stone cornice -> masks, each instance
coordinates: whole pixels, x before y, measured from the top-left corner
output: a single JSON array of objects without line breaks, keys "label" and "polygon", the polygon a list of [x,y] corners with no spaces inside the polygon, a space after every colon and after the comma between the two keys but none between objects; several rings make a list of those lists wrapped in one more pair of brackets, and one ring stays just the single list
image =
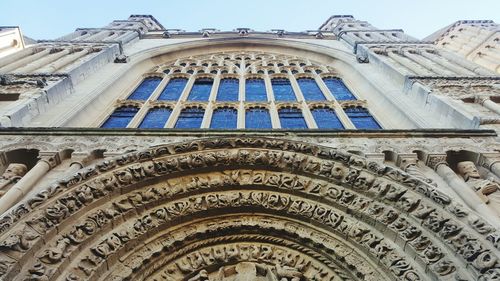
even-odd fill
[{"label": "stone cornice", "polygon": [[496,137],[497,133],[493,130],[473,129],[464,130],[452,129],[422,129],[400,130],[312,130],[284,130],[280,129],[266,130],[235,130],[193,129],[189,130],[181,129],[140,129],[134,128],[120,129],[80,128],[26,128],[13,127],[9,128],[0,128],[0,135],[43,135],[62,136],[67,135],[78,136],[186,136],[199,137],[210,136],[214,137],[221,136],[243,136],[247,135],[258,136],[274,136],[272,137],[294,135],[298,136],[321,137],[367,138],[365,137],[376,138],[382,137],[391,138],[460,138],[483,137]]}]

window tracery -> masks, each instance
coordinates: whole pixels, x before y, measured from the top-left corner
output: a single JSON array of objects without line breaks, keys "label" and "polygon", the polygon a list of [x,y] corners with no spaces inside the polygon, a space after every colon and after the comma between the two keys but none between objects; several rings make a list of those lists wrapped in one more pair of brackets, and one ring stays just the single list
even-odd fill
[{"label": "window tracery", "polygon": [[344,83],[335,69],[303,58],[267,53],[237,52],[219,53],[182,58],[156,66],[149,71],[134,90],[125,99],[116,101],[116,109],[102,124],[102,128],[123,128],[127,127],[152,128],[213,128],[234,129],[238,128],[259,129],[281,128],[286,129],[314,128],[323,129],[381,129],[380,125],[370,113],[367,101],[358,99]]}]

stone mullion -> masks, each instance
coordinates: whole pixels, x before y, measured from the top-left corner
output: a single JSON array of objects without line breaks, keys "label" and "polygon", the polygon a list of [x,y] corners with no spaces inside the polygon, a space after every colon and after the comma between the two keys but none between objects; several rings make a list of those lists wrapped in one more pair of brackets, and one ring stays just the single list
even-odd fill
[{"label": "stone mullion", "polygon": [[356,128],[352,122],[343,110],[341,105],[340,104],[335,98],[319,75],[315,74],[315,80],[318,85],[323,93],[326,99],[334,105],[334,110],[337,117],[338,117],[345,129],[356,129]]},{"label": "stone mullion", "polygon": [[281,128],[278,112],[277,107],[275,102],[274,93],[272,87],[272,83],[270,78],[266,70],[266,74],[264,75],[264,79],[266,90],[266,92],[268,99],[269,108],[268,108],[271,120],[272,125],[272,129]]},{"label": "stone mullion", "polygon": [[239,78],[239,103],[238,108],[237,129],[241,129],[245,128],[245,109],[244,105],[245,97],[245,88],[246,82],[245,78],[244,73],[242,73]]},{"label": "stone mullion", "polygon": [[191,75],[187,82],[185,87],[174,107],[171,114],[168,119],[164,127],[165,128],[173,128],[183,108],[183,105],[185,105],[188,96],[196,79],[194,75]]},{"label": "stone mullion", "polygon": [[214,80],[209,98],[208,103],[206,107],[204,116],[201,127],[205,129],[210,127],[211,120],[215,103],[216,103],[216,99],[221,78],[221,74],[219,72],[214,79]]},{"label": "stone mullion", "polygon": [[157,98],[161,93],[163,89],[166,85],[170,79],[169,77],[165,76],[153,92],[143,104],[132,120],[131,120],[127,126],[127,128],[137,128],[143,120],[147,113],[152,107],[151,105],[151,101],[158,99]]},{"label": "stone mullion", "polygon": [[293,90],[295,93],[297,100],[300,104],[299,108],[301,109],[303,117],[309,129],[316,129],[318,128],[316,123],[310,111],[307,103],[306,102],[302,92],[301,91],[300,87],[294,75],[293,75],[289,72],[288,76],[292,86]]}]

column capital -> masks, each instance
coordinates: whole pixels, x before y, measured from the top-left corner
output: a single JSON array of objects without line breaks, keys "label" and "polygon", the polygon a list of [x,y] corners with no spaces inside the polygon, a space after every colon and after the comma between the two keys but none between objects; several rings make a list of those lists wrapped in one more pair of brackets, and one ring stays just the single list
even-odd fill
[{"label": "column capital", "polygon": [[490,170],[493,165],[497,163],[500,163],[500,153],[481,153],[479,159],[478,164],[483,167]]},{"label": "column capital", "polygon": [[449,165],[446,160],[447,160],[447,155],[445,154],[429,154],[427,157],[426,161],[426,165],[431,168],[435,170],[437,169],[439,165],[443,164],[447,166],[449,166]]},{"label": "column capital", "polygon": [[410,165],[416,165],[418,161],[418,155],[415,153],[401,153],[403,154],[398,154],[397,158],[396,163],[397,166],[404,170]]},{"label": "column capital", "polygon": [[58,152],[48,152],[42,151],[44,152],[39,152],[39,155],[40,161],[47,163],[51,169],[60,164],[61,162],[61,158]]},{"label": "column capital", "polygon": [[490,100],[490,96],[484,95],[476,95],[474,98],[474,102],[478,104],[482,105],[488,100]]}]

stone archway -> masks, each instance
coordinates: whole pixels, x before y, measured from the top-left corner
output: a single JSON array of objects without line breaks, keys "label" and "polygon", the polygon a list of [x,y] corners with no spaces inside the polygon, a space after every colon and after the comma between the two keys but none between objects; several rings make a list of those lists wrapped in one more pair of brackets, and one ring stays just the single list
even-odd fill
[{"label": "stone archway", "polygon": [[81,171],[72,178],[61,180],[17,207],[0,219],[0,277],[6,280],[233,280],[237,277],[252,280],[493,280],[499,276],[498,250],[499,232],[475,215],[456,204],[432,186],[401,171],[336,149],[287,140],[252,138],[217,138],[164,145],[106,160],[92,168]]}]

